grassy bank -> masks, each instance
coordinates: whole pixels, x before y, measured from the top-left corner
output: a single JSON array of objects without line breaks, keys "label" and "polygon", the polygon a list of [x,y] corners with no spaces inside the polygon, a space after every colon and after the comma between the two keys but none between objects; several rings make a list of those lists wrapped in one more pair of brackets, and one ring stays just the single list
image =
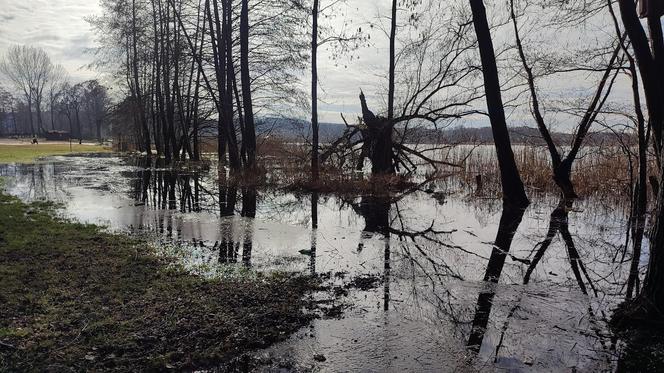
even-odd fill
[{"label": "grassy bank", "polygon": [[55,144],[44,143],[36,145],[23,144],[17,145],[8,145],[0,144],[0,163],[30,163],[41,157],[57,155],[73,154],[78,153],[95,153],[110,152],[112,148],[96,145],[85,145],[72,144],[71,149],[69,144]]},{"label": "grassy bank", "polygon": [[265,346],[286,336],[309,320],[302,312],[304,296],[310,286],[307,280],[282,276],[260,276],[256,279],[204,280],[171,268],[165,260],[154,256],[146,244],[122,236],[105,233],[96,227],[63,221],[53,216],[53,207],[45,203],[25,204],[12,197],[0,193],[0,331],[0,371],[31,371],[98,370],[143,371],[171,369],[184,370],[215,366],[247,350]]}]

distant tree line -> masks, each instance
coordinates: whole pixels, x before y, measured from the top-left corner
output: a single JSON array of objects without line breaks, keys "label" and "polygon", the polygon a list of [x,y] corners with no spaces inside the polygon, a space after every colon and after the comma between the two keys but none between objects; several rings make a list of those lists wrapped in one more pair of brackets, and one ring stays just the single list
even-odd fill
[{"label": "distant tree line", "polygon": [[37,137],[52,136],[57,132],[61,134],[65,133],[81,142],[85,139],[94,139],[100,142],[109,134],[109,124],[107,114],[111,104],[107,88],[97,80],[91,80],[74,83],[62,65],[54,65],[46,52],[39,47],[15,45],[9,48],[0,61],[0,74],[10,83],[9,87],[0,87],[0,136],[26,136]]}]

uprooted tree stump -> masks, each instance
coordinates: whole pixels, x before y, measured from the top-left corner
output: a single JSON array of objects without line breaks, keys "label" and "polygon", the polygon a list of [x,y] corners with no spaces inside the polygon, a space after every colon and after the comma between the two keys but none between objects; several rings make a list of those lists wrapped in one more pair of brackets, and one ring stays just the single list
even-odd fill
[{"label": "uprooted tree stump", "polygon": [[408,146],[402,142],[395,142],[393,138],[396,124],[403,122],[408,122],[415,117],[407,116],[391,119],[376,115],[368,108],[364,94],[361,92],[359,96],[362,108],[361,125],[351,125],[346,122],[347,128],[343,135],[331,144],[326,151],[321,154],[321,162],[325,162],[334,154],[344,154],[340,157],[345,160],[345,156],[356,153],[357,146],[359,146],[359,154],[354,168],[359,171],[363,170],[367,157],[372,163],[372,175],[394,175],[403,169],[410,173],[417,168],[414,159],[422,161],[436,169],[441,165],[453,167],[461,167],[459,165],[432,158],[414,148]]},{"label": "uprooted tree stump", "polygon": [[394,121],[380,116],[377,116],[368,108],[364,94],[360,93],[360,98],[362,109],[363,118],[366,128],[361,131],[364,139],[358,167],[363,166],[364,162],[364,158],[368,156],[371,161],[373,174],[394,174],[396,169],[394,161],[395,157],[393,150],[394,146],[392,137],[394,126]]}]

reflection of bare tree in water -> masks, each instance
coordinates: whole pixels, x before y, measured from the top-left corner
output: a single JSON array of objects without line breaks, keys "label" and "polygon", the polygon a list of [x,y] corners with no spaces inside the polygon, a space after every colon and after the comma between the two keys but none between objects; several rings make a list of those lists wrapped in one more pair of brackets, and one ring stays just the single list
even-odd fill
[{"label": "reflection of bare tree in water", "polygon": [[597,297],[598,292],[589,276],[577,249],[572,235],[569,230],[569,212],[573,206],[573,201],[561,198],[557,208],[552,212],[548,231],[545,239],[535,247],[539,246],[528,268],[524,277],[524,284],[528,284],[533,272],[550,246],[557,233],[560,233],[566,247],[572,271],[583,294],[588,294],[586,286],[583,277],[587,280],[588,284]]},{"label": "reflection of bare tree in water", "polygon": [[479,353],[488,323],[495,294],[492,284],[498,283],[507,257],[510,251],[513,238],[522,220],[525,210],[522,208],[512,206],[508,204],[504,204],[503,212],[500,221],[497,235],[490,259],[484,277],[484,281],[489,283],[489,291],[485,291],[480,293],[469,339],[467,345],[470,351]]},{"label": "reflection of bare tree in water", "polygon": [[309,269],[312,276],[316,276],[317,241],[318,219],[318,213],[319,195],[317,192],[313,192],[311,196],[311,248]]},{"label": "reflection of bare tree in water", "polygon": [[[519,260],[528,265],[523,281],[524,285],[528,284],[534,271],[549,248],[557,234],[560,233],[567,250],[570,266],[580,289],[583,294],[588,295],[584,277],[596,296],[598,292],[594,284],[591,280],[578,252],[569,229],[569,212],[572,208],[573,201],[562,198],[552,213],[548,230],[544,240],[535,247],[537,251],[531,260]],[[495,291],[480,292],[468,346],[471,351],[479,353],[488,323],[495,295]],[[492,253],[485,275],[484,280],[493,283],[498,283],[509,248],[501,251],[498,238],[497,243]],[[517,217],[519,222],[523,215],[523,210],[520,215],[507,214],[503,213],[500,225],[508,228],[499,228],[499,235],[506,239],[509,231],[518,228]],[[495,352],[496,358],[502,346],[510,320],[519,308],[520,298],[507,314]],[[597,335],[599,341],[606,350],[607,346],[606,339],[597,323],[597,318],[589,305],[588,311],[590,316],[591,327]],[[508,243],[504,240],[502,246]]]},{"label": "reflection of bare tree in water", "polygon": [[[137,160],[137,164],[140,168],[131,179],[131,195],[139,206],[146,206],[158,210],[169,210],[184,213],[200,212],[213,206],[221,218],[220,227],[220,241],[215,242],[211,249],[219,252],[219,263],[236,263],[239,258],[240,247],[242,247],[242,262],[248,267],[251,263],[253,243],[253,220],[256,215],[258,193],[255,188],[242,188],[242,206],[241,215],[244,223],[242,237],[239,241],[235,238],[236,208],[238,201],[239,188],[235,183],[229,182],[228,178],[222,176],[217,184],[218,190],[207,189],[201,181],[202,176],[196,172],[177,172],[170,169],[159,169],[147,161]],[[174,216],[167,214],[157,216],[156,227],[161,234],[166,233],[168,237],[173,237],[174,231]],[[193,242],[195,246],[206,247],[205,243],[194,238]]]},{"label": "reflection of bare tree in water", "polygon": [[[411,263],[414,269],[419,270],[432,281],[434,288],[437,282],[444,284],[445,279],[451,278],[462,279],[456,271],[441,258],[435,258],[429,249],[422,244],[426,243],[434,245],[438,249],[451,249],[474,255],[477,255],[459,246],[450,244],[443,238],[454,232],[434,229],[434,221],[429,228],[421,230],[413,230],[408,228],[398,202],[408,195],[414,193],[417,189],[413,189],[396,196],[364,196],[359,203],[350,203],[355,212],[364,218],[365,224],[358,246],[358,251],[363,250],[365,240],[376,234],[382,235],[384,246],[384,309],[388,311],[390,300],[390,276],[393,250],[392,239],[402,243],[399,247],[403,259]],[[451,307],[449,303],[436,294],[441,306]]]},{"label": "reflection of bare tree in water", "polygon": [[33,165],[5,165],[0,168],[0,176],[12,178],[13,182],[18,188],[17,194],[22,198],[29,200],[44,200],[61,201],[66,200],[68,195],[63,183],[57,176],[56,166],[52,164],[37,164]]},{"label": "reflection of bare tree in water", "polygon": [[375,196],[371,195],[362,197],[359,205],[353,204],[353,208],[365,221],[365,226],[358,245],[358,251],[362,250],[364,246],[364,240],[376,234],[382,235],[384,243],[384,271],[383,275],[384,295],[384,311],[389,310],[390,296],[390,280],[391,260],[390,237],[390,212],[392,201],[388,196]]},{"label": "reflection of bare tree in water", "polygon": [[256,215],[258,195],[257,191],[255,187],[245,187],[241,188],[242,206],[240,213],[243,225],[243,231],[240,240],[236,239],[234,226],[237,221],[235,218],[238,193],[238,188],[236,184],[228,182],[226,178],[222,177],[219,182],[219,201],[221,221],[221,242],[215,243],[215,247],[220,251],[219,263],[238,263],[240,247],[242,247],[242,263],[247,267],[251,266],[252,253],[253,247],[254,219]]},{"label": "reflection of bare tree in water", "polygon": [[234,230],[234,217],[237,200],[238,188],[236,184],[228,182],[226,178],[222,175],[219,181],[219,208],[221,219],[220,223],[221,241],[218,245],[219,255],[219,263],[233,263],[237,262],[237,258],[240,242],[235,243]]},{"label": "reflection of bare tree in water", "polygon": [[243,247],[242,261],[245,266],[250,266],[253,246],[254,218],[256,217],[257,199],[258,194],[255,187],[246,187],[242,189],[242,209],[241,216],[247,218],[244,222]]},{"label": "reflection of bare tree in water", "polygon": [[153,167],[150,160],[139,159],[134,162],[141,169],[131,175],[131,188],[130,195],[136,201],[136,205],[151,207],[155,209],[168,210],[177,210],[184,213],[201,211],[201,199],[203,196],[201,182],[201,176],[198,172],[191,173],[179,172],[168,169],[161,169]]}]

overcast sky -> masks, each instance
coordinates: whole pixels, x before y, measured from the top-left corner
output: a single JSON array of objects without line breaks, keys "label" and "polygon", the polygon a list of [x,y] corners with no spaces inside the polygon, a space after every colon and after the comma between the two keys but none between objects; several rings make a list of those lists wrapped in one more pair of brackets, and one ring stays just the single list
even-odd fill
[{"label": "overcast sky", "polygon": [[[62,64],[76,81],[94,78],[104,78],[99,73],[87,69],[86,65],[92,62],[92,55],[87,51],[95,46],[95,36],[85,18],[101,13],[97,0],[0,0],[0,55],[12,44],[29,44],[43,47],[50,55],[54,63]],[[361,87],[365,91],[373,107],[384,107],[383,100],[388,57],[388,42],[380,27],[374,27],[371,32],[372,47],[361,50],[354,54],[360,56],[359,60],[348,61],[346,58],[336,62],[330,59],[324,48],[320,51],[319,64],[320,87],[321,91],[320,116],[321,121],[340,122],[340,112],[347,113],[352,121],[353,114],[359,112],[358,94]],[[350,17],[338,16],[335,27],[340,27],[344,19],[348,18],[352,19],[353,27],[363,26],[363,30],[370,30],[368,23],[378,25],[382,22],[387,27],[387,16],[391,0],[348,0],[346,7],[336,12]],[[308,86],[308,72],[303,82],[304,86]],[[324,5],[331,0],[322,0]]]},{"label": "overcast sky", "polygon": [[36,45],[46,49],[54,63],[63,64],[75,80],[82,80],[97,77],[96,73],[85,68],[92,60],[85,50],[94,47],[94,36],[90,27],[84,18],[101,12],[96,0],[0,0],[0,54],[4,53],[11,44],[23,44]]},{"label": "overcast sky", "polygon": [[[92,0],[0,0],[0,55],[12,44],[26,44],[40,46],[48,52],[54,63],[62,64],[69,72],[75,81],[101,77],[99,73],[85,67],[93,61],[88,49],[95,47],[95,36],[85,18],[101,13],[98,1]],[[361,86],[370,96],[382,83],[376,76],[375,72],[383,70],[387,60],[387,44],[374,36],[375,49],[359,51],[361,58],[358,64],[343,59],[338,66],[329,57],[324,48],[320,52],[319,72],[321,83],[321,120],[340,122],[339,111],[352,113],[359,110],[357,95]],[[347,10],[359,24],[376,21],[376,17],[382,10],[383,3],[389,4],[389,1],[375,1],[353,0],[348,2]],[[306,74],[303,84],[308,85]]]}]

